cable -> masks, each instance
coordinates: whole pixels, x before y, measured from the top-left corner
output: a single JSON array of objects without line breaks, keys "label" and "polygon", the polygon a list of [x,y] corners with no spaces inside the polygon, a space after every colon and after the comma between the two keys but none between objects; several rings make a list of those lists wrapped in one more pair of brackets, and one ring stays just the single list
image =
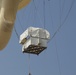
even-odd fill
[{"label": "cable", "polygon": [[[60,62],[58,54],[58,50],[57,52],[58,48],[57,50],[56,38],[55,39],[55,46],[56,50],[55,48],[56,52],[57,60],[58,64],[59,74],[61,75],[61,73]],[[52,28],[54,32],[54,29],[53,24],[54,26],[53,21],[52,14],[51,12],[51,16]],[[49,7],[50,9],[50,5],[49,3]],[[60,13],[61,13],[61,12],[60,11]]]},{"label": "cable", "polygon": [[[76,0],[73,0],[70,8],[67,15],[66,16],[63,22],[58,28],[54,34],[51,39],[52,40],[60,29],[64,24],[69,15],[70,12],[72,8],[75,1]],[[58,62],[59,70],[60,75],[61,75],[61,73],[60,62],[57,50],[56,39],[55,42],[56,50],[57,58]],[[53,21],[53,20],[52,19],[52,21]]]},{"label": "cable", "polygon": [[21,26],[22,31],[24,31],[23,27],[22,26],[21,22],[18,16],[18,15],[17,13],[17,18],[19,22],[20,28]]},{"label": "cable", "polygon": [[59,4],[60,12],[60,26],[61,24],[61,0],[59,0]]},{"label": "cable", "polygon": [[[38,12],[38,7],[35,3],[35,0],[33,0],[33,4],[35,9],[34,12],[35,13],[34,16],[34,25],[36,23],[35,20],[36,22],[36,17],[39,18],[40,22],[41,21],[40,18],[41,20],[40,15]],[[36,16],[37,12],[39,15],[40,16]],[[39,1],[39,3],[40,3],[40,2]],[[39,5],[39,4],[38,3],[38,5]],[[42,23],[43,22],[41,22],[41,23]]]},{"label": "cable", "polygon": [[[51,39],[52,40],[60,29],[64,24],[69,15],[70,12],[72,8],[75,1],[76,0],[73,0],[70,8],[67,15],[66,16],[63,22],[58,28],[54,34]],[[55,42],[56,50],[57,58],[58,62],[59,70],[60,75],[61,75],[61,73],[60,62],[57,50],[56,39]]]},{"label": "cable", "polygon": [[50,40],[50,41],[54,38],[57,33],[61,28],[63,26],[69,15],[74,3],[75,3],[75,0],[73,0],[70,8],[63,22],[58,28],[55,32]]},{"label": "cable", "polygon": [[[43,12],[44,20],[44,24],[43,25],[45,30],[46,23],[46,21],[45,17],[46,19],[45,12],[45,0],[43,0]],[[47,34],[46,36],[46,32],[44,32],[45,36],[46,39]]]},{"label": "cable", "polygon": [[[39,16],[37,16],[37,18],[39,18],[39,19],[42,25],[43,25],[42,21],[41,21],[41,17],[38,10],[38,8],[35,3],[34,0],[33,0],[33,4],[35,6],[35,9],[37,13],[37,15],[39,15]],[[40,2],[39,3],[38,5],[39,6]],[[36,17],[35,18],[36,18]]]},{"label": "cable", "polygon": [[61,16],[62,16],[64,8],[65,2],[65,0],[63,0],[62,9]]},{"label": "cable", "polygon": [[[27,20],[26,23],[28,23],[31,18],[30,18],[31,17],[31,14],[33,10],[33,6],[35,7],[35,9],[37,11],[37,8],[36,6],[34,0],[32,0],[32,2],[31,2],[31,6],[30,6],[31,8],[30,8],[30,11],[28,12],[28,18],[26,19]],[[41,18],[39,19],[40,20]],[[39,16],[38,16],[39,17]],[[33,21],[32,22],[33,22]],[[34,23],[33,24],[34,24]],[[29,25],[28,26],[29,26]]]},{"label": "cable", "polygon": [[14,25],[14,30],[19,41],[19,34],[18,34],[16,29]]},{"label": "cable", "polygon": [[59,74],[61,75],[61,70],[59,57],[58,52],[56,40],[55,38],[55,46],[56,50],[55,48],[56,52],[57,59],[59,70]]},{"label": "cable", "polygon": [[[39,10],[36,8],[38,8],[35,3],[35,0],[33,0],[33,4],[34,4],[36,10]],[[40,2],[39,1],[39,3],[40,3]],[[38,5],[39,5],[39,4],[38,3]]]},{"label": "cable", "polygon": [[[57,49],[56,38],[55,41],[55,49],[56,47],[55,51],[56,50],[57,62],[58,62],[59,74],[61,75],[61,73],[60,62]],[[54,32],[53,22],[52,15],[51,16],[52,26]]]},{"label": "cable", "polygon": [[30,54],[28,54],[29,64],[29,75],[31,75],[30,66]]},{"label": "cable", "polygon": [[[31,3],[30,9],[27,16],[28,16],[26,20],[26,24],[29,23],[29,22],[31,18],[30,19],[33,8],[33,0]],[[30,26],[28,25],[27,25],[28,27]]]},{"label": "cable", "polygon": [[33,25],[37,24],[36,23],[36,15],[37,11],[35,11],[35,8],[37,10],[34,0],[33,0],[34,12],[34,14]]},{"label": "cable", "polygon": [[68,17],[72,8],[74,4],[75,0],[73,0],[70,8],[62,24],[63,25]]},{"label": "cable", "polygon": [[45,0],[43,2],[43,9],[44,21],[44,30],[45,28],[45,23],[46,25],[45,16]]}]

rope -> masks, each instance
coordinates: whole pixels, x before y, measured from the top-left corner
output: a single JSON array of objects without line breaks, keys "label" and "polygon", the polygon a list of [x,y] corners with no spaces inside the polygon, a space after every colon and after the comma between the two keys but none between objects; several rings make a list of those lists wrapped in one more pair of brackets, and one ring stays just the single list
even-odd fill
[{"label": "rope", "polygon": [[30,66],[30,54],[28,54],[29,64],[29,75],[31,75]]},{"label": "rope", "polygon": [[24,31],[23,26],[22,28],[22,24],[19,18],[18,14],[17,13],[17,18],[19,22],[20,28],[21,26],[22,31]]},{"label": "rope", "polygon": [[[60,6],[60,25],[52,37],[51,40],[53,39],[62,26],[63,26],[67,18],[68,18],[70,12],[73,6],[75,0],[72,1],[72,3],[67,15],[66,16],[62,24],[61,24],[61,16],[62,14],[61,14],[61,6]],[[58,65],[59,66],[59,73],[60,73],[60,75],[61,75],[60,60],[59,60],[58,51],[57,50],[56,40],[55,39],[56,55],[57,55]],[[53,24],[53,20],[52,20],[52,24]],[[60,3],[61,4],[61,3]],[[52,18],[51,18],[52,19]]]},{"label": "rope", "polygon": [[62,24],[63,25],[68,17],[73,6],[75,2],[75,0],[73,0],[70,8]]},{"label": "rope", "polygon": [[[30,9],[27,15],[28,16],[25,22],[27,23],[25,24],[28,24],[31,18],[32,18],[32,14],[31,16],[33,9],[33,0],[31,3]],[[27,27],[31,26],[29,25],[27,25]],[[25,12],[25,11],[24,10],[24,12]],[[24,15],[23,14],[23,16],[24,16]],[[25,27],[24,26],[24,28],[25,28]]]},{"label": "rope", "polygon": [[[46,25],[46,21],[45,17],[46,19],[45,12],[45,0],[43,0],[43,9],[44,21],[44,26],[43,24],[45,30]],[[46,32],[44,32],[45,36],[46,39]]]},{"label": "rope", "polygon": [[14,25],[14,30],[19,41],[19,34],[18,34],[16,29]]},{"label": "rope", "polygon": [[43,9],[44,21],[44,30],[45,28],[45,23],[46,25],[45,16],[45,0],[43,2]]},{"label": "rope", "polygon": [[59,57],[58,52],[56,40],[55,38],[55,43],[56,53],[57,59],[59,70],[59,74],[61,75],[61,70]]},{"label": "rope", "polygon": [[62,19],[61,14],[61,0],[59,0],[59,4],[60,12],[60,26],[61,24],[61,17]]},{"label": "rope", "polygon": [[[55,50],[56,50],[57,62],[58,62],[58,69],[59,69],[59,74],[61,75],[60,60],[59,60],[58,51],[57,51],[58,49],[57,49],[56,39],[55,39],[55,48],[56,48]],[[53,26],[54,24],[53,24],[53,18],[52,18],[52,14],[51,15],[52,28],[54,32],[54,26]],[[50,8],[50,5],[49,5],[49,8]],[[61,8],[60,9],[61,9]],[[50,12],[51,13],[51,12]],[[60,13],[61,13],[61,12]],[[60,15],[61,16],[61,15]],[[61,19],[61,18],[60,18]]]},{"label": "rope", "polygon": [[33,1],[34,10],[34,14],[33,25],[37,24],[36,23],[36,15],[37,11],[35,10],[37,10],[34,0]]},{"label": "rope", "polygon": [[51,41],[56,35],[61,28],[63,26],[69,15],[74,3],[75,3],[75,0],[73,0],[70,8],[63,22],[58,28],[55,32],[50,40]]},{"label": "rope", "polygon": [[65,1],[66,0],[64,0],[62,6],[62,8],[61,17],[64,9]]},{"label": "rope", "polygon": [[[38,6],[35,4],[35,1],[33,0],[33,5],[34,5],[36,12],[36,13],[38,16],[34,16],[34,18],[36,18],[36,17],[39,18],[40,22],[43,25],[42,21],[41,21],[41,17],[38,10],[39,3]],[[39,1],[41,1],[39,0]],[[37,20],[35,19],[35,20]],[[39,2],[40,3],[40,2]]]}]

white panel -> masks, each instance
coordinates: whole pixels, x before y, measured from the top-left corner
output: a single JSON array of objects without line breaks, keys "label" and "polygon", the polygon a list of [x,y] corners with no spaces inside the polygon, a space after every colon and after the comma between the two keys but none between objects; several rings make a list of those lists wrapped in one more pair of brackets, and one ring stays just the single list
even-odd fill
[{"label": "white panel", "polygon": [[[49,40],[50,38],[50,33],[46,30],[41,28],[29,27],[24,33],[20,35],[20,42],[18,43],[21,43],[25,38],[28,38],[28,36],[31,37],[39,38],[43,38]],[[35,41],[37,45],[37,39],[30,38],[33,40],[30,42],[35,43]],[[28,40],[29,39],[27,39],[27,40]]]}]

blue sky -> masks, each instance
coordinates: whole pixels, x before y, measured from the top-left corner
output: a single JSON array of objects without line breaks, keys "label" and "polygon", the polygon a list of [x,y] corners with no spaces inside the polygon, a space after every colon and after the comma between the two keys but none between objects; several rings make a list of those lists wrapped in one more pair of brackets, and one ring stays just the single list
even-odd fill
[{"label": "blue sky", "polygon": [[[55,37],[48,43],[48,46],[46,50],[42,52],[39,56],[34,55],[30,55],[30,66],[31,70],[30,70],[32,75],[76,75],[76,1],[74,0],[45,0],[45,28],[50,32],[51,36],[52,37],[54,33],[58,28],[60,26],[60,22],[62,24],[65,19],[64,25],[63,23],[63,25],[57,33]],[[28,75],[29,69],[29,58],[28,54],[23,54],[21,50],[22,50],[22,45],[19,44],[19,41],[16,35],[14,29],[10,40],[7,46],[4,50],[0,52],[0,75]],[[23,31],[27,29],[27,28],[31,26],[44,28],[44,19],[43,4],[43,0],[34,0],[34,3],[32,0],[31,2],[28,6],[19,11],[18,10],[17,17],[15,22],[15,26],[17,31],[19,35],[23,33]],[[72,8],[71,8],[72,1],[74,1]],[[69,11],[69,13],[68,12],[71,7],[70,13]],[[67,18],[65,21],[66,15],[67,16]],[[35,2],[35,6],[34,4]],[[21,27],[22,25],[22,29]]]}]

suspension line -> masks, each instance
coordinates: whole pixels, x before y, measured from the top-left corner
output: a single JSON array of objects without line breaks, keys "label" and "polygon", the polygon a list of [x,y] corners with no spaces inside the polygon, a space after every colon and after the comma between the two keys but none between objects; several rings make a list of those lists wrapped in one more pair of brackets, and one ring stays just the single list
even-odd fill
[{"label": "suspension line", "polygon": [[44,30],[45,28],[45,23],[46,25],[45,16],[45,0],[43,2],[43,10],[44,22]]},{"label": "suspension line", "polygon": [[14,30],[19,41],[19,35],[17,31],[15,26],[14,25]]},{"label": "suspension line", "polygon": [[28,54],[29,64],[29,75],[31,75],[30,66],[30,54]]},{"label": "suspension line", "polygon": [[58,32],[64,24],[68,17],[73,6],[75,2],[75,0],[73,0],[71,4],[71,6],[63,22],[62,23],[55,32],[52,37],[50,41],[55,37]]}]

